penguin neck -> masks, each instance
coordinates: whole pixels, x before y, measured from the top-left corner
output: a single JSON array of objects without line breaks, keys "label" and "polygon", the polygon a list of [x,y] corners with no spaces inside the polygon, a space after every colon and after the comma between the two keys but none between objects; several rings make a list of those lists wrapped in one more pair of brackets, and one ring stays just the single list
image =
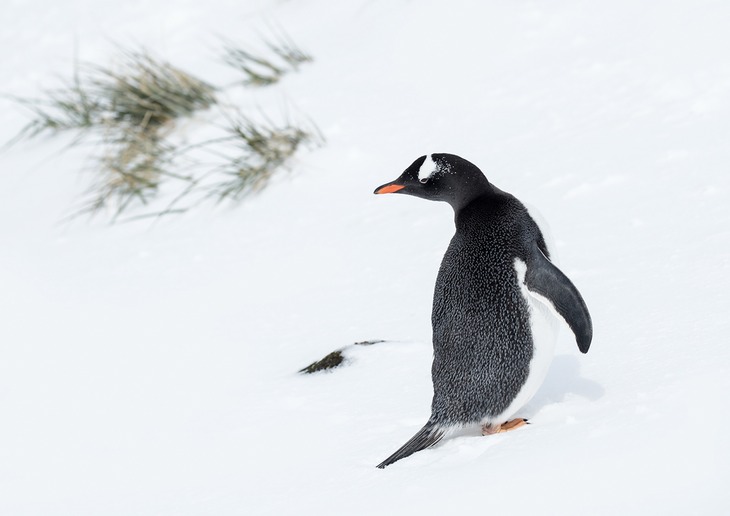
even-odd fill
[{"label": "penguin neck", "polygon": [[[515,199],[509,194],[492,185],[490,185],[488,190],[474,196],[454,210],[454,222],[458,233],[461,232],[470,232],[477,228],[483,228],[483,224],[489,220],[505,206],[505,203],[509,203]],[[484,231],[478,231],[480,234]]]},{"label": "penguin neck", "polygon": [[492,185],[485,179],[484,180],[468,185],[469,186],[468,190],[460,192],[462,194],[454,197],[448,201],[454,210],[455,217],[458,217],[461,212],[477,200],[487,199],[490,197],[495,196],[499,190]]}]

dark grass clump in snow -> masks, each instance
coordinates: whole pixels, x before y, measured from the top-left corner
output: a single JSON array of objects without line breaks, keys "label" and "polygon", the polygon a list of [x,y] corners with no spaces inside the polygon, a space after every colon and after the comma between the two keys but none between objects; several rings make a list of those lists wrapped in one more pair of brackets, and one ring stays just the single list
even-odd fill
[{"label": "dark grass clump in snow", "polygon": [[311,374],[316,372],[335,368],[341,365],[344,361],[344,357],[341,350],[337,350],[327,355],[319,361],[316,361],[299,371],[301,373]]},{"label": "dark grass clump in snow", "polygon": [[[216,96],[218,88],[144,51],[123,51],[119,64],[107,67],[89,65],[76,66],[73,80],[56,90],[46,92],[47,99],[13,99],[32,111],[34,117],[9,144],[25,138],[71,130],[80,132],[75,145],[91,134],[102,149],[93,165],[98,174],[92,189],[92,199],[78,213],[94,212],[111,207],[114,219],[134,204],[147,204],[156,198],[162,180],[176,180],[182,191],[166,209],[152,214],[157,215],[184,211],[188,208],[173,209],[183,198],[197,192],[199,197],[237,200],[264,187],[277,170],[285,167],[286,163],[304,143],[320,145],[323,140],[314,126],[307,128],[288,123],[277,125],[266,120],[260,123],[218,103]],[[176,120],[215,106],[227,120],[223,136],[181,147],[172,143]],[[267,70],[270,77],[279,77],[288,69],[295,69],[298,64],[311,59],[286,37],[275,43],[267,43],[268,47],[284,64],[277,66],[242,50],[236,55]],[[205,165],[189,157],[189,151],[202,148],[219,157],[218,163]],[[221,151],[220,145],[226,145],[229,152]],[[180,173],[184,161],[187,173]],[[233,48],[228,48],[228,55],[234,55]]]},{"label": "dark grass clump in snow", "polygon": [[354,345],[361,346],[368,346],[380,343],[386,342],[385,340],[379,339],[373,339],[375,340],[370,340],[355,342]]},{"label": "dark grass clump in snow", "polygon": [[370,340],[356,342],[351,346],[336,350],[330,353],[320,360],[316,361],[299,371],[301,373],[309,374],[325,370],[333,369],[342,365],[345,361],[344,351],[353,346],[369,346],[387,341],[379,339]]}]

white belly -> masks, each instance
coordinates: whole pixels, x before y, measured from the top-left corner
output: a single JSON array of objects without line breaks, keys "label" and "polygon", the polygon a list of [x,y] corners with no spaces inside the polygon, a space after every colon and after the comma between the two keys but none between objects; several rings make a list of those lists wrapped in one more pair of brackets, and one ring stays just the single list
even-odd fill
[{"label": "white belly", "polygon": [[519,410],[530,401],[543,382],[553,358],[559,330],[559,320],[547,303],[529,291],[524,283],[526,269],[526,264],[517,258],[514,265],[517,273],[522,294],[528,306],[530,317],[530,323],[533,342],[533,356],[529,366],[528,377],[518,394],[509,406],[501,413],[484,421],[483,423],[494,424],[500,424],[506,422]]}]

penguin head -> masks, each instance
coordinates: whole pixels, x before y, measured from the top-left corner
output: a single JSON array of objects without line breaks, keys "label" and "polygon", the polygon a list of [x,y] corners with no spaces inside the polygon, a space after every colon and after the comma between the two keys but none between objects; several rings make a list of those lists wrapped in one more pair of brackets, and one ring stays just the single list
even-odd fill
[{"label": "penguin head", "polygon": [[477,197],[491,191],[491,186],[481,170],[467,160],[452,154],[437,153],[419,157],[395,180],[380,186],[374,192],[375,194],[396,193],[406,194],[430,200],[449,202],[456,211]]}]

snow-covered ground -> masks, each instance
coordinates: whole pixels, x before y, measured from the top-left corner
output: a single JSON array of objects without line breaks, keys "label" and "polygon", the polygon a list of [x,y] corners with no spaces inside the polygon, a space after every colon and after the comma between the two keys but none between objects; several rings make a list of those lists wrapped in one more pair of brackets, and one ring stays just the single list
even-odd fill
[{"label": "snow-covered ground", "polygon": [[[140,43],[185,69],[221,84],[232,74],[217,62],[219,37],[255,42],[271,23],[281,27],[316,60],[271,89],[248,93],[248,102],[272,113],[294,109],[314,119],[328,140],[325,148],[298,154],[291,174],[281,174],[265,192],[234,209],[205,207],[181,216],[112,225],[103,217],[61,222],[81,201],[91,179],[84,148],[58,153],[71,136],[24,142],[0,153],[0,515],[450,514],[457,511],[552,514],[718,514],[730,511],[728,439],[730,224],[730,6],[721,1],[611,2],[326,1],[318,0],[123,2],[9,1],[2,11],[0,91],[31,97],[70,72],[74,58],[106,63],[119,43]],[[545,386],[524,411],[533,424],[523,430],[489,437],[460,436],[381,471],[374,467],[422,426],[430,412],[430,305],[436,271],[453,229],[449,206],[398,196],[373,197],[373,187],[395,178],[413,159],[428,152],[454,152],[478,164],[494,184],[538,208],[552,227],[562,268],[582,291],[594,319],[595,337],[590,353],[581,356],[566,329]],[[295,371],[334,350],[365,339],[387,339],[382,345],[350,348],[347,368],[305,377]],[[3,97],[0,101],[0,141],[8,141],[27,121],[25,112]]]}]

